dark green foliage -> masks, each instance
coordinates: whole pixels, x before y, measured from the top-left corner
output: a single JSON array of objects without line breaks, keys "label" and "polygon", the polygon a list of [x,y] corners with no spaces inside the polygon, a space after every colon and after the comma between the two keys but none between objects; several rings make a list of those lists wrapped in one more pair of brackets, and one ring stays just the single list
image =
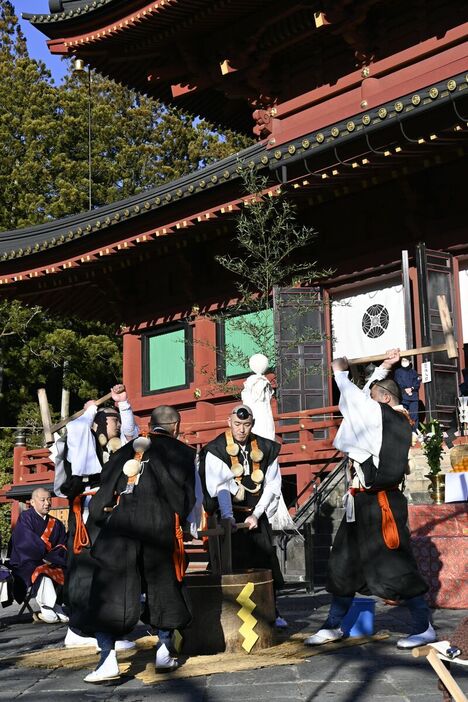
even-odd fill
[{"label": "dark green foliage", "polygon": [[44,64],[30,58],[11,3],[6,0],[0,2],[0,231],[24,227],[88,209],[88,105],[91,98],[92,206],[96,207],[122,199],[163,182],[182,176],[206,164],[240,150],[250,143],[245,137],[227,132],[221,137],[206,121],[197,121],[173,108],[144,97],[94,73],[88,83],[88,73],[73,73],[71,63],[68,76],[62,85],[56,86]]}]

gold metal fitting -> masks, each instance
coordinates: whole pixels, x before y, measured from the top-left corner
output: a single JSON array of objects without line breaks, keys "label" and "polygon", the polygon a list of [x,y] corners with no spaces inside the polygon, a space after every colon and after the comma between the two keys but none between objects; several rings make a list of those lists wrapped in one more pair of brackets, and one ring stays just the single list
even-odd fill
[{"label": "gold metal fitting", "polygon": [[361,72],[362,79],[363,78],[368,78],[370,75],[370,68],[368,67],[364,67]]}]

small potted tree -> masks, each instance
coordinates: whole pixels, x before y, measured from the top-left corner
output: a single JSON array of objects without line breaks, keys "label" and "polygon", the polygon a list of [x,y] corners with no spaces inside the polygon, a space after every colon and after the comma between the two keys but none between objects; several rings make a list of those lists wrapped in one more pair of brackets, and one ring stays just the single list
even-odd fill
[{"label": "small potted tree", "polygon": [[431,419],[424,424],[421,422],[420,427],[422,435],[422,448],[427,461],[429,472],[425,475],[431,482],[429,489],[431,498],[436,504],[440,504],[444,503],[445,495],[445,476],[442,472],[441,465],[441,457],[444,450],[443,445],[443,431],[440,422],[436,419]]}]

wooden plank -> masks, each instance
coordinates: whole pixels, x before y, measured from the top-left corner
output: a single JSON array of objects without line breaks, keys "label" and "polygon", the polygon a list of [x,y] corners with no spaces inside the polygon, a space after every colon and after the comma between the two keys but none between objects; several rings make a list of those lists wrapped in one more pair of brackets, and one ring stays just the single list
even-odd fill
[{"label": "wooden plank", "polygon": [[43,425],[44,439],[46,444],[50,444],[53,443],[53,435],[51,418],[49,405],[45,388],[39,388],[37,392],[42,424]]},{"label": "wooden plank", "polygon": [[435,671],[440,679],[447,689],[453,698],[455,702],[467,702],[467,699],[462,690],[455,681],[450,672],[445,666],[438,656],[437,652],[433,647],[426,656],[428,661]]},{"label": "wooden plank", "polygon": [[447,354],[449,359],[456,358],[458,355],[457,344],[454,337],[452,322],[446,299],[445,295],[437,295],[437,299],[440,317],[447,348]]},{"label": "wooden plank", "polygon": [[[414,356],[427,353],[435,353],[448,350],[445,343],[441,344],[427,346],[400,351],[400,356],[403,357]],[[387,357],[387,353],[377,354],[371,356],[348,359],[349,365],[367,364],[376,361],[384,361]]]}]

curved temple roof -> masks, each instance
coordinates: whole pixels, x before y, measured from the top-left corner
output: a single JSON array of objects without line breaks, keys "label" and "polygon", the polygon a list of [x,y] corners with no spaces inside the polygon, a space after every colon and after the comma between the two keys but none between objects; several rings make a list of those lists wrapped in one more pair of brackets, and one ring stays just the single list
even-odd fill
[{"label": "curved temple roof", "polygon": [[[240,164],[269,170],[276,185],[294,180],[295,169],[315,180],[316,187],[327,187],[330,168],[337,164],[345,165],[348,179],[358,174],[352,165],[357,153],[380,157],[390,155],[381,144],[378,151],[369,140],[370,134],[382,133],[382,143],[409,143],[413,157],[417,154],[414,145],[426,143],[425,139],[414,139],[408,135],[408,125],[419,116],[423,121],[434,112],[431,126],[417,127],[419,131],[451,128],[460,121],[460,110],[455,106],[468,97],[468,74],[462,74],[394,101],[380,105],[364,114],[360,113],[344,121],[331,124],[325,129],[305,135],[278,148],[270,148],[260,143],[193,173],[126,199],[97,209],[27,228],[0,233],[0,270],[12,266],[13,261],[22,258],[30,259],[46,250],[65,245],[84,236],[98,236],[105,229],[148,213],[170,207],[224,185],[230,194],[226,199],[243,197],[238,186],[228,185],[238,179]],[[197,200],[186,204],[192,210],[197,212]],[[466,131],[461,130],[457,138],[466,137]],[[223,195],[217,195],[217,202],[223,201]]]}]

